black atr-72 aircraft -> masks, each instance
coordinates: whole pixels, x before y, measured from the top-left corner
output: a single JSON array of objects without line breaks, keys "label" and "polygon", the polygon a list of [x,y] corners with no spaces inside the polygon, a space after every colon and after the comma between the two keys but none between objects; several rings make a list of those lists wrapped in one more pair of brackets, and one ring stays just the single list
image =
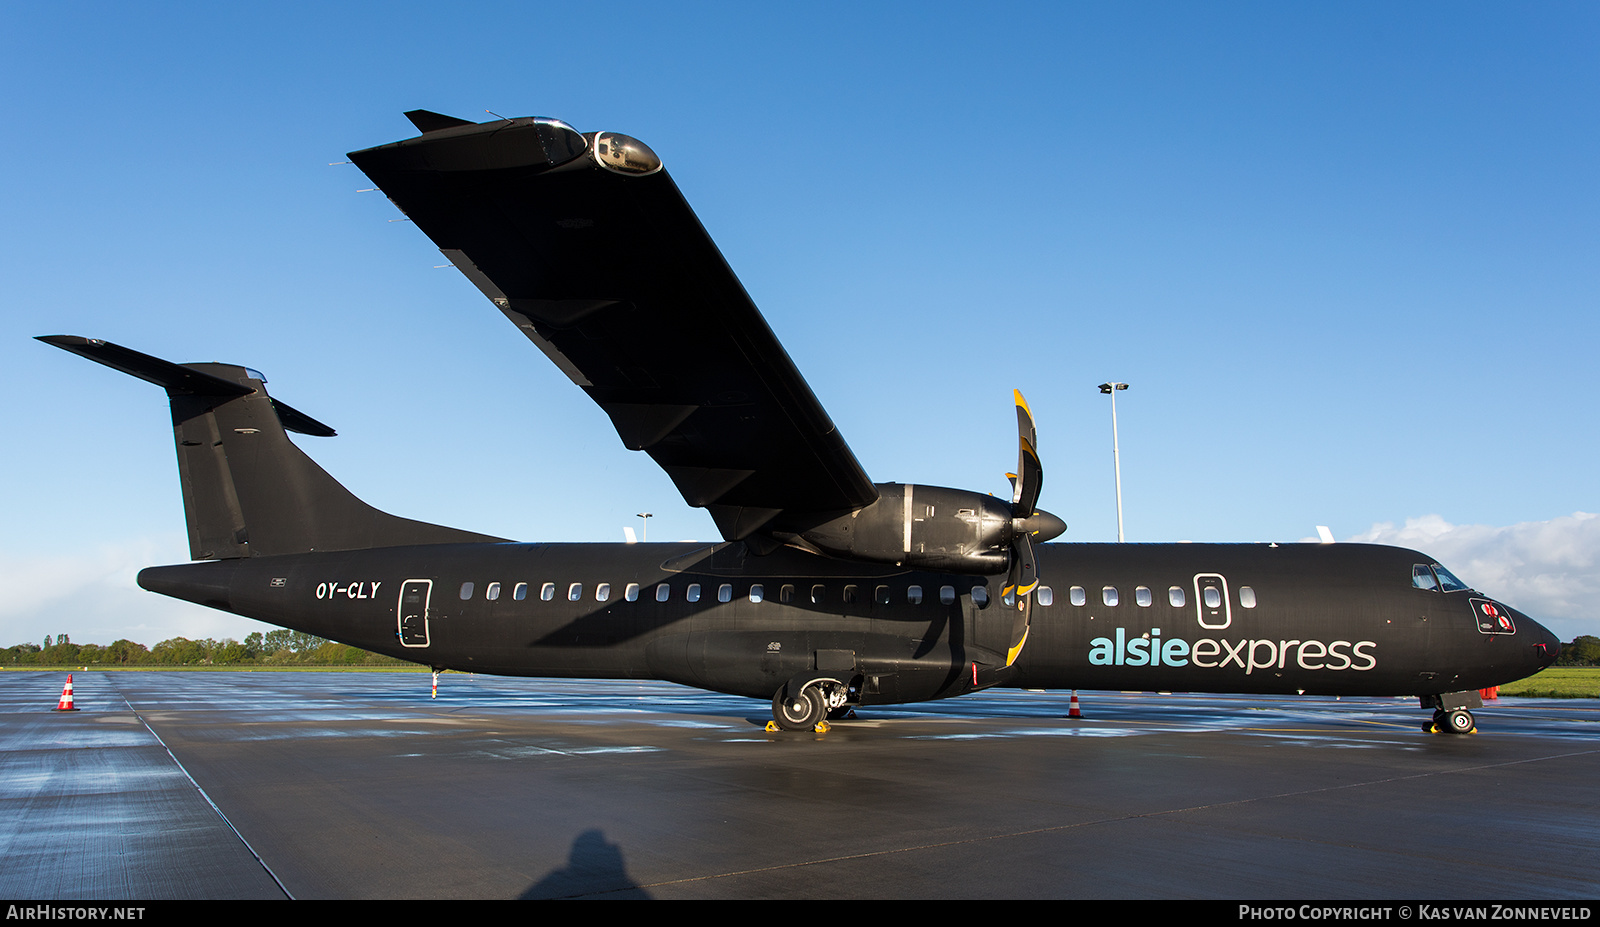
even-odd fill
[{"label": "black atr-72 aircraft", "polygon": [[776,728],[818,731],[856,707],[938,699],[999,687],[1417,696],[1435,715],[1426,730],[1471,732],[1479,689],[1519,679],[1554,662],[1560,642],[1532,619],[1467,587],[1430,557],[1411,550],[1355,544],[1048,544],[1066,525],[1037,506],[1042,478],[1031,412],[1016,394],[1020,452],[1012,497],[869,479],[653,152],[620,133],[581,133],[557,119],[523,117],[480,124],[415,110],[418,137],[353,153],[351,159],[533,343],[608,414],[625,446],[653,456],[691,505],[707,508],[725,540],[717,544],[526,544],[397,517],[363,504],[290,442],[284,430],[331,437],[333,429],[267,395],[260,373],[217,362],[177,365],[103,341],[64,335],[40,339],[164,387],[170,399],[192,557],[201,562],[144,569],[142,588],[439,668],[511,675],[663,680],[771,701]]}]

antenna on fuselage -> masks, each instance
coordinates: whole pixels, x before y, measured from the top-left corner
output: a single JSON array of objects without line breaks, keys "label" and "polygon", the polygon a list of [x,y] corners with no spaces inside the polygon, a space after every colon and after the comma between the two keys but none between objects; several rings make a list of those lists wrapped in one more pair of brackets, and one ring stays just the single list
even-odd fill
[{"label": "antenna on fuselage", "polygon": [[1335,539],[1328,526],[1318,525],[1316,528],[1321,544],[1331,544],[1335,543]]}]

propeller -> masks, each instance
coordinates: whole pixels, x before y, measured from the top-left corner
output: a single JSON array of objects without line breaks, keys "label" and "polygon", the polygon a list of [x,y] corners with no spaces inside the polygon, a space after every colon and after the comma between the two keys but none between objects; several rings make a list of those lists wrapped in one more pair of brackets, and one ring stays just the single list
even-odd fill
[{"label": "propeller", "polygon": [[[1019,439],[1019,457],[1016,474],[1006,474],[1011,480],[1013,488],[1009,573],[1001,597],[1012,596],[1019,610],[1025,609],[1025,598],[1040,584],[1033,546],[1033,538],[1037,536],[1043,541],[1056,537],[1066,529],[1065,523],[1057,517],[1036,508],[1042,487],[1042,466],[1038,455],[1036,429],[1031,411],[1020,391],[1014,390]],[[1020,650],[1020,640],[1014,648]]]}]

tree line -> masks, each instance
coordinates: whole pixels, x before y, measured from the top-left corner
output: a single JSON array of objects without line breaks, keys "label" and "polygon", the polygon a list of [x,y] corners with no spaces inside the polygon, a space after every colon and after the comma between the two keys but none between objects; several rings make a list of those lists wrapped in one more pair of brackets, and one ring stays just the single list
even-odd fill
[{"label": "tree line", "polygon": [[150,646],[122,638],[109,645],[72,643],[67,633],[45,637],[42,646],[28,641],[0,650],[0,665],[12,666],[45,665],[115,666],[294,665],[414,665],[407,661],[385,656],[301,632],[281,628],[247,635],[242,642],[230,638],[192,640],[178,636]]},{"label": "tree line", "polygon": [[1562,666],[1593,666],[1600,665],[1600,637],[1588,635],[1579,635],[1571,642],[1563,643],[1561,652],[1557,658],[1555,665]]}]

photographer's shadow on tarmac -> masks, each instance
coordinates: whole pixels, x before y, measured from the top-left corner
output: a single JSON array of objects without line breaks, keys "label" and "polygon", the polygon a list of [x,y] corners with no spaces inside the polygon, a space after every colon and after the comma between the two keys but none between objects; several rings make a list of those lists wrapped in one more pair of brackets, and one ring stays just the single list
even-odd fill
[{"label": "photographer's shadow on tarmac", "polygon": [[567,865],[551,872],[521,894],[521,899],[542,899],[588,897],[600,897],[622,899],[651,899],[650,895],[642,889],[627,875],[620,847],[607,841],[600,829],[590,829],[579,835],[572,844]]}]

